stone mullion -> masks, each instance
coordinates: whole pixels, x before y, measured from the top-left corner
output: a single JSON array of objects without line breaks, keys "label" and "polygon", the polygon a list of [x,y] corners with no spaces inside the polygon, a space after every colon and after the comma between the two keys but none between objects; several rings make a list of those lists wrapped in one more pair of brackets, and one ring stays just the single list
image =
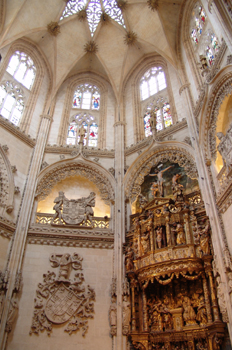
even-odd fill
[{"label": "stone mullion", "polygon": [[48,115],[41,115],[41,121],[36,144],[32,157],[30,168],[20,211],[17,226],[12,244],[12,248],[7,268],[9,272],[10,276],[8,283],[8,287],[4,302],[0,330],[0,348],[3,349],[7,337],[7,333],[5,333],[5,328],[13,294],[14,292],[15,279],[18,272],[21,271],[23,258],[27,235],[33,204],[36,188],[36,181],[41,165],[46,144],[51,121],[53,119]]}]

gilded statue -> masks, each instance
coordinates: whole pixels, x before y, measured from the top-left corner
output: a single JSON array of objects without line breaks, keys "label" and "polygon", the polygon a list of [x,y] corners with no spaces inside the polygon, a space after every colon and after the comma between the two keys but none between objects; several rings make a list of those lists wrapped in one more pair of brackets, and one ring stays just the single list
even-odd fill
[{"label": "gilded statue", "polygon": [[153,197],[155,198],[156,197],[159,190],[158,185],[159,184],[155,182],[153,183],[152,184],[151,189]]},{"label": "gilded statue", "polygon": [[156,230],[156,238],[157,246],[159,249],[162,248],[162,243],[163,235],[162,228],[163,227],[159,226],[158,227]]},{"label": "gilded statue", "polygon": [[184,228],[182,224],[178,223],[176,226],[176,228],[171,228],[172,232],[176,233],[176,244],[178,245],[185,244],[186,242],[185,233]]},{"label": "gilded statue", "polygon": [[183,299],[183,301],[182,305],[184,310],[183,314],[183,318],[186,323],[186,325],[191,325],[196,324],[196,315],[191,303],[191,301],[189,297],[185,296]]},{"label": "gilded statue", "polygon": [[148,232],[144,232],[141,237],[141,251],[142,255],[146,254],[149,250],[149,243],[150,239],[149,234]]},{"label": "gilded statue", "polygon": [[207,318],[206,308],[204,300],[204,296],[202,296],[204,295],[200,296],[199,300],[199,304],[198,306],[196,319],[200,324],[202,326],[206,325],[208,321]]},{"label": "gilded statue", "polygon": [[199,232],[200,238],[200,248],[202,252],[203,255],[210,255],[210,250],[209,241],[210,237],[209,230],[210,225],[209,224],[209,220],[207,220],[204,228]]},{"label": "gilded statue", "polygon": [[148,202],[148,200],[141,194],[140,193],[138,197],[139,203],[139,205],[141,209],[142,211]]},{"label": "gilded statue", "polygon": [[130,247],[128,247],[126,251],[125,258],[125,262],[126,270],[129,271],[133,270],[134,268],[133,260],[134,256],[134,253],[132,248]]}]

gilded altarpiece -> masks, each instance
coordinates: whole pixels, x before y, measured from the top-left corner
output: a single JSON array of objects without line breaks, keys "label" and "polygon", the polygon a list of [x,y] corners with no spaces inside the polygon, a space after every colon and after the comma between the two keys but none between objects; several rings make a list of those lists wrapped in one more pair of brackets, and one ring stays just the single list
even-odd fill
[{"label": "gilded altarpiece", "polygon": [[[131,318],[130,327],[127,334],[133,348],[147,350],[160,349],[221,350],[226,329],[226,325],[222,321],[217,299],[215,282],[212,268],[213,254],[211,240],[211,230],[196,179],[190,179],[178,165],[167,162],[151,170],[144,183],[141,187],[141,193],[138,198],[137,212],[131,216],[131,223],[125,246],[125,259],[126,275],[130,285],[130,302]],[[149,180],[152,176],[154,181]]]}]

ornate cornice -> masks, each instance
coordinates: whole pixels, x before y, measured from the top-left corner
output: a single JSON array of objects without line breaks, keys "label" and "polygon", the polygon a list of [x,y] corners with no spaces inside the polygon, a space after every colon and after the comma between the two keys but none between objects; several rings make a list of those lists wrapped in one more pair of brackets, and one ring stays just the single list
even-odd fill
[{"label": "ornate cornice", "polygon": [[52,227],[49,225],[37,225],[39,224],[31,226],[28,232],[28,243],[33,244],[61,246],[92,248],[113,249],[114,243],[114,233],[107,229],[79,229],[63,227]]},{"label": "ornate cornice", "polygon": [[168,160],[172,162],[177,163],[182,167],[184,167],[186,174],[193,178],[197,178],[198,176],[197,168],[193,156],[185,149],[180,147],[174,146],[168,146],[164,145],[152,149],[140,157],[135,164],[132,169],[128,174],[126,181],[125,187],[126,197],[131,199],[131,203],[135,201],[141,190],[141,185],[144,181],[144,177],[149,174],[151,168],[155,166],[160,162],[164,162]]},{"label": "ornate cornice", "polygon": [[88,178],[91,181],[96,184],[100,192],[101,197],[105,202],[107,204],[114,200],[114,189],[112,183],[114,180],[113,176],[100,166],[93,163],[87,160],[75,160],[71,159],[58,162],[46,168],[41,172],[39,176],[37,189],[36,193],[36,197],[40,200],[44,199],[51,191],[55,184],[64,179],[71,176],[78,175]]},{"label": "ornate cornice", "polygon": [[23,142],[29,146],[33,148],[35,145],[35,139],[31,139],[30,135],[27,135],[21,131],[19,127],[17,127],[6,119],[0,115],[0,126],[4,128],[4,129],[8,131],[19,139]]},{"label": "ornate cornice", "polygon": [[2,236],[10,239],[14,233],[15,229],[16,226],[14,222],[7,220],[6,218],[0,217],[0,228],[1,226],[0,235]]},{"label": "ornate cornice", "polygon": [[[45,149],[45,153],[49,153],[64,154],[70,155],[74,152],[78,153],[79,151],[79,146],[70,146],[66,145],[62,146],[58,146],[54,145],[55,146],[47,145]],[[97,156],[101,157],[114,158],[115,154],[115,153],[114,149],[110,150],[104,149],[99,149],[84,147],[83,149],[83,153],[86,157],[91,156]]]}]

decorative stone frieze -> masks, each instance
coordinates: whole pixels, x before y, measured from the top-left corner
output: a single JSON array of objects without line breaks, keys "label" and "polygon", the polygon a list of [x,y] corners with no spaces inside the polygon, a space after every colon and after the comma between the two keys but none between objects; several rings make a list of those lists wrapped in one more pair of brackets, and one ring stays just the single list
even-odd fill
[{"label": "decorative stone frieze", "polygon": [[[52,267],[55,268],[59,267],[59,272],[57,273],[48,271],[47,274],[43,274],[43,283],[39,283],[36,293],[34,308],[35,308],[31,328],[30,334],[38,334],[46,329],[48,335],[51,333],[52,329],[55,325],[61,325],[66,324],[65,331],[70,335],[74,332],[81,330],[84,337],[88,329],[88,318],[93,318],[95,295],[95,291],[89,286],[84,286],[84,276],[82,266],[82,258],[75,252],[72,257],[71,255],[67,253],[62,255],[54,254],[50,255],[50,262]],[[69,278],[72,269],[77,271],[73,280]]]}]

